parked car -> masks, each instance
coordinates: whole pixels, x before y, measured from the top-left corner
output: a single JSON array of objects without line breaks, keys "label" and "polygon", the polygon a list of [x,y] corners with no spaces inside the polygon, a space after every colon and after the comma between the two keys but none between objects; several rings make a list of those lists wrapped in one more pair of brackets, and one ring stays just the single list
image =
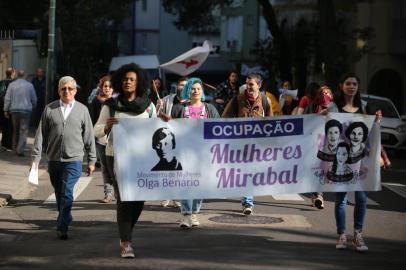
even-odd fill
[{"label": "parked car", "polygon": [[398,150],[406,150],[406,123],[402,121],[402,120],[396,108],[391,100],[387,98],[372,95],[368,95],[362,94],[362,99],[368,103],[367,107],[370,112],[374,112],[378,110],[382,110],[381,133],[381,139],[382,145],[386,148],[390,148]]}]

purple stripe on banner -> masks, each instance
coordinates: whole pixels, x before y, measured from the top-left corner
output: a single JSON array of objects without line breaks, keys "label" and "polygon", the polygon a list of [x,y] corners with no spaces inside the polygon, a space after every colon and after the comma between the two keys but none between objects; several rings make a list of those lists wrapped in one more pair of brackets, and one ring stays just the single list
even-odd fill
[{"label": "purple stripe on banner", "polygon": [[297,118],[293,119],[264,120],[248,121],[241,121],[219,122],[204,122],[204,139],[230,139],[251,138],[274,137],[279,137],[299,135],[303,135],[303,118]]}]

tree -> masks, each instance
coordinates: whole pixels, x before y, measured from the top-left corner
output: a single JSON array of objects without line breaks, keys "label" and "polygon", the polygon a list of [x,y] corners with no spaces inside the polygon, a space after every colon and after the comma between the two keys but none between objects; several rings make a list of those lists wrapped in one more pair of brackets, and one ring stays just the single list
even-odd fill
[{"label": "tree", "polygon": [[87,91],[94,87],[93,82],[94,78],[100,75],[99,73],[106,70],[108,62],[115,53],[114,47],[115,39],[108,41],[108,37],[114,30],[111,26],[119,23],[129,15],[129,5],[134,1],[128,0],[117,1],[109,0],[63,0],[57,2],[57,19],[56,26],[60,34],[60,44],[57,55],[57,73],[61,75],[70,74],[76,78],[81,85],[82,89],[80,93],[83,99],[87,95]]},{"label": "tree", "polygon": [[174,24],[178,29],[183,30],[189,30],[196,31],[202,28],[210,26],[214,24],[214,19],[212,14],[212,10],[216,7],[223,7],[231,4],[232,0],[195,0],[191,1],[175,0],[163,0],[162,3],[165,11],[178,17]]},{"label": "tree", "polygon": [[[128,16],[129,10],[129,5],[135,1],[131,0],[123,0],[119,1],[107,0],[58,0],[56,4],[56,42],[55,46],[56,54],[56,73],[60,75],[72,75],[80,84],[83,90],[78,93],[78,98],[84,98],[92,86],[93,77],[98,76],[100,71],[107,69],[107,64],[114,52],[114,44],[116,41],[113,36],[109,41],[107,37],[113,32],[111,25],[118,25],[122,20]],[[0,29],[11,29],[18,30],[33,29],[42,30],[43,41],[41,46],[43,51],[46,52],[48,31],[48,18],[49,0],[38,0],[34,1],[18,0],[0,2]]]},{"label": "tree", "polygon": [[331,85],[337,85],[338,78],[342,72],[340,69],[342,68],[342,59],[338,56],[340,55],[339,50],[343,49],[342,47],[340,48],[341,43],[337,21],[336,17],[336,13],[334,4],[332,0],[318,0],[318,8],[320,25],[320,43],[322,44],[320,47],[324,64],[325,73],[326,81]]},{"label": "tree", "polygon": [[[281,78],[292,80],[291,67],[290,47],[285,36],[285,35],[279,26],[272,6],[268,0],[258,0],[258,2],[262,8],[262,13],[269,30],[272,34],[273,40],[272,44],[265,42],[268,46],[263,47],[263,51],[257,51],[258,54],[267,58],[267,59],[272,58],[272,64],[268,61],[264,63],[262,60],[263,65],[270,70],[273,76],[277,70]],[[232,1],[228,0],[196,0],[192,1],[172,0],[163,0],[163,5],[166,11],[176,16],[177,18],[174,24],[179,30],[196,30],[203,27],[206,27],[214,22],[212,12],[216,7],[226,7],[231,4]],[[262,57],[258,57],[258,59],[265,59]],[[277,62],[277,66],[273,64]]]},{"label": "tree", "polygon": [[[269,0],[257,0],[261,6],[262,10],[262,15],[266,22],[269,31],[272,35],[272,44],[267,50],[273,50],[274,52],[270,54],[274,57],[268,59],[276,60],[278,67],[279,75],[282,80],[292,80],[291,67],[291,58],[290,47],[285,34],[282,30],[278,23],[273,7]],[[275,67],[271,69],[275,71]],[[278,74],[277,72],[272,74]],[[268,42],[271,42],[269,39]]]},{"label": "tree", "polygon": [[[322,73],[327,84],[336,87],[340,74],[349,69],[351,63],[358,61],[361,57],[373,49],[366,46],[353,50],[348,47],[348,42],[355,38],[366,40],[372,36],[373,31],[369,28],[351,30],[347,28],[342,20],[338,19],[334,0],[315,0],[318,17],[311,21],[307,21],[303,18],[292,28],[287,27],[286,21],[278,22],[277,16],[270,0],[257,0],[260,6],[269,31],[273,37],[263,40],[259,40],[253,51],[257,56],[258,62],[268,69],[272,77],[270,81],[274,81],[276,74],[282,80],[286,79],[291,80],[293,71],[296,85],[302,92],[307,84],[307,78],[309,74]],[[164,9],[178,17],[174,23],[178,29],[191,30],[213,22],[212,11],[216,6],[226,7],[232,1],[201,1],[163,0]],[[355,7],[357,0],[348,4]],[[313,70],[308,69],[313,66]]]}]

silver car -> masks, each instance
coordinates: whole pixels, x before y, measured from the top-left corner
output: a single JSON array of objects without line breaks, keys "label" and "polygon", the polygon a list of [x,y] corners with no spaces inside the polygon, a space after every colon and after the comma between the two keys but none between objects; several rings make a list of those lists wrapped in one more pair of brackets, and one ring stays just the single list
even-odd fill
[{"label": "silver car", "polygon": [[391,100],[387,98],[372,95],[368,95],[362,94],[362,99],[367,102],[368,111],[373,112],[380,110],[382,111],[381,132],[381,139],[382,145],[386,148],[390,148],[400,150],[406,150],[406,124],[402,120],[396,108]]}]

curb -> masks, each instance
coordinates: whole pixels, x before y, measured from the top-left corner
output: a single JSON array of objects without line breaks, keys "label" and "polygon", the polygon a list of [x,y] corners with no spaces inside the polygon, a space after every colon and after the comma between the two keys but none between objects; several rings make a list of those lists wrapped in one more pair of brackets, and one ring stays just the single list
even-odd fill
[{"label": "curb", "polygon": [[[35,190],[38,186],[30,184],[27,180],[25,180],[21,183],[20,184],[20,188],[16,189],[13,193],[14,194],[0,193],[0,208],[8,205],[11,200],[14,199],[18,200],[19,199],[26,199],[29,194]],[[40,169],[38,175],[39,179],[39,181],[46,172],[46,169]]]},{"label": "curb", "polygon": [[8,203],[12,198],[13,197],[9,194],[0,194],[0,207],[2,207],[8,205]]}]

